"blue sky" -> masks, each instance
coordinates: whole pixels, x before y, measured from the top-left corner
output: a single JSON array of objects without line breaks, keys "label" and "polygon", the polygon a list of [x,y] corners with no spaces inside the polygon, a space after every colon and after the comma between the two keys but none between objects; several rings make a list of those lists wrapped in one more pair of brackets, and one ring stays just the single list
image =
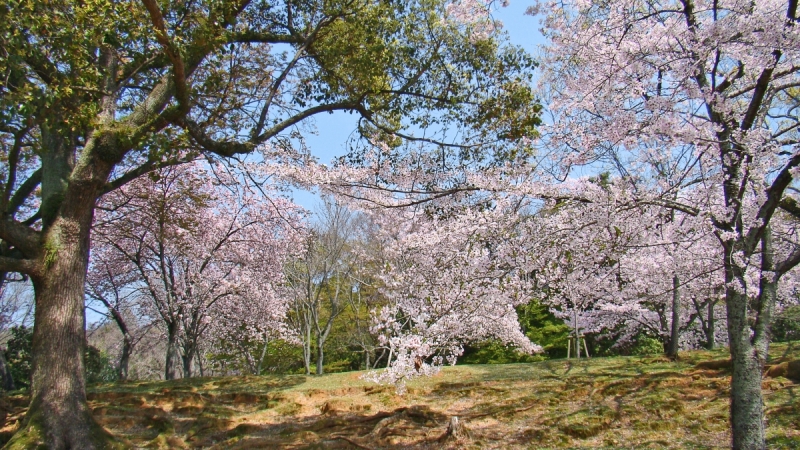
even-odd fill
[{"label": "blue sky", "polygon": [[[345,143],[356,128],[357,116],[342,112],[321,115],[316,118],[316,126],[318,133],[314,135],[306,134],[306,142],[313,154],[319,158],[321,162],[327,163],[332,159],[345,153]],[[537,46],[544,43],[544,39],[539,31],[540,26],[538,18],[525,15],[525,11],[530,5],[530,1],[520,0],[512,0],[509,6],[499,9],[493,14],[495,18],[503,22],[505,31],[509,34],[511,43],[522,47],[535,56]],[[320,199],[314,194],[304,191],[295,191],[293,197],[295,202],[312,211]]]}]

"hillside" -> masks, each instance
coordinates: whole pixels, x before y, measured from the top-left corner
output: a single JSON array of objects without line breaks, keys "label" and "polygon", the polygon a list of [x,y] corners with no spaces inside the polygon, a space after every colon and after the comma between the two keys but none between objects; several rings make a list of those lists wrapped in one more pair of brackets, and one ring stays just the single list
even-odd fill
[{"label": "hillside", "polygon": [[[360,379],[361,371],[320,376],[286,376],[203,378],[165,382],[135,382],[95,386],[90,392],[90,404],[100,423],[138,448],[204,448],[227,449],[284,448],[601,448],[725,448],[728,444],[728,396],[729,374],[724,367],[725,350],[685,352],[676,364],[661,357],[629,357],[558,360],[527,364],[457,366],[445,368],[438,376],[411,382],[407,394],[399,397],[392,386],[380,386]],[[800,405],[798,384],[782,376],[763,378],[768,420],[768,442],[771,448],[800,448]],[[22,394],[4,398],[8,414],[2,432],[6,439],[15,428],[27,400]],[[800,354],[799,346],[774,345],[771,352],[774,360],[797,359]],[[456,415],[466,430],[460,437],[446,436],[447,424]]]}]

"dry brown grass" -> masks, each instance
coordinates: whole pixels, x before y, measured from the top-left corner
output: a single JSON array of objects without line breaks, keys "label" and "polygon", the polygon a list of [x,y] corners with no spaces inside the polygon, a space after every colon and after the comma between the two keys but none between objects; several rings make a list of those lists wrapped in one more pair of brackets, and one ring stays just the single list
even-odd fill
[{"label": "dry brown grass", "polygon": [[[503,448],[728,448],[729,436],[727,419],[729,375],[724,350],[713,352],[686,352],[677,363],[660,357],[601,358],[576,361],[557,360],[530,364],[448,367],[438,376],[410,382],[407,395],[398,396],[392,386],[380,386],[359,379],[361,372],[313,376],[203,378],[165,382],[121,383],[94,387],[89,397],[95,416],[107,429],[125,438],[136,448],[291,449],[335,448]],[[784,377],[765,378],[763,385],[768,423],[768,439],[771,448],[800,448],[800,404],[797,400],[798,384]],[[24,410],[24,396],[4,398],[5,434],[12,432]],[[466,429],[459,439],[446,435],[447,426],[454,415]],[[800,352],[782,345],[774,345],[774,358],[797,359]]]}]

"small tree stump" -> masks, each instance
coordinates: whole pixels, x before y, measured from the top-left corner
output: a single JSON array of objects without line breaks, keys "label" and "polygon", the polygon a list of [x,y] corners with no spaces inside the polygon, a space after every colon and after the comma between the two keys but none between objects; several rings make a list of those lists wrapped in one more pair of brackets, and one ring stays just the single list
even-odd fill
[{"label": "small tree stump", "polygon": [[468,429],[465,426],[458,418],[456,415],[450,418],[447,429],[443,436],[440,439],[440,441],[451,440],[455,440],[466,439],[470,438],[470,434]]}]

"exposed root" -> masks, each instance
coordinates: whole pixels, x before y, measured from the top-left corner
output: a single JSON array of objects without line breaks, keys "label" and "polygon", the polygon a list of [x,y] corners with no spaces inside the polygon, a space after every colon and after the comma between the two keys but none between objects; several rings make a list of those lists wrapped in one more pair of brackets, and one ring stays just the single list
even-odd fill
[{"label": "exposed root", "polygon": [[345,436],[339,435],[333,435],[329,438],[336,440],[335,439],[343,440],[356,447],[361,449],[368,450],[374,450],[370,447],[368,447],[361,444]]},{"label": "exposed root", "polygon": [[2,449],[7,450],[14,450],[75,448],[105,450],[121,450],[130,448],[129,443],[122,441],[114,436],[90,417],[87,430],[82,432],[79,428],[75,427],[68,432],[59,433],[67,438],[66,442],[56,442],[55,444],[48,442],[46,429],[42,415],[43,413],[39,412],[28,418]]}]

